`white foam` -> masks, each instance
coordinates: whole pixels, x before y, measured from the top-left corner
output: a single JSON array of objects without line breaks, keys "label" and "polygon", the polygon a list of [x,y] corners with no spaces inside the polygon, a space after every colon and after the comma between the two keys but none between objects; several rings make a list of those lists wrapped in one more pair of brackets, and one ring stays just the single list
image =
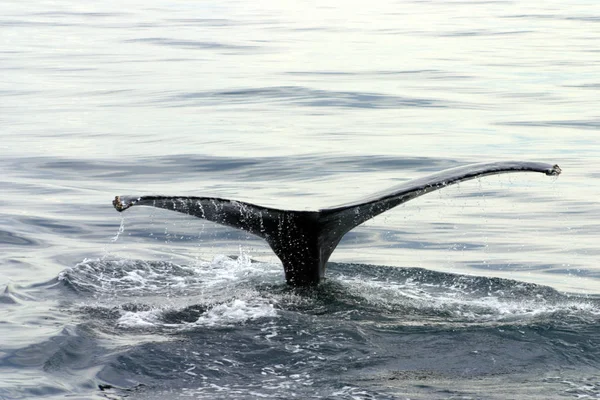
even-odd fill
[{"label": "white foam", "polygon": [[282,265],[258,262],[252,262],[251,257],[240,248],[240,253],[238,257],[234,259],[224,255],[216,255],[211,262],[205,262],[199,261],[195,271],[204,278],[203,281],[205,287],[217,287],[229,284],[233,282],[248,281],[257,278],[264,280],[269,278],[275,280],[280,279],[283,275]]},{"label": "white foam", "polygon": [[250,320],[255,320],[261,318],[272,318],[277,317],[277,312],[273,304],[263,303],[252,303],[251,301],[236,299],[228,303],[217,305],[199,317],[198,320],[190,325],[195,326],[199,325],[204,326],[217,326],[237,324]]},{"label": "white foam", "polygon": [[240,256],[235,259],[224,255],[216,255],[212,261],[198,261],[190,265],[181,265],[165,261],[152,261],[121,259],[114,260],[106,259],[85,260],[71,268],[67,268],[59,274],[58,279],[68,281],[77,287],[89,290],[96,295],[106,294],[124,296],[150,296],[159,294],[174,295],[186,295],[199,292],[221,292],[224,288],[239,287],[245,282],[255,280],[276,282],[282,279],[283,273],[280,264],[252,262],[249,255],[240,250]]},{"label": "white foam", "polygon": [[161,324],[159,316],[160,316],[161,310],[152,310],[148,311],[131,312],[129,311],[123,313],[117,321],[116,325],[121,328],[142,328],[155,327]]},{"label": "white foam", "polygon": [[418,284],[409,279],[405,282],[372,281],[362,280],[358,277],[342,280],[353,295],[363,298],[369,303],[386,309],[403,308],[415,309],[415,314],[423,323],[430,323],[423,316],[427,310],[433,310],[437,314],[449,315],[451,320],[469,323],[484,323],[488,322],[507,323],[524,322],[562,312],[586,314],[597,319],[600,315],[600,309],[594,303],[588,302],[583,299],[567,299],[548,301],[542,296],[524,299],[503,297],[499,295],[475,296],[462,287],[437,285]]},{"label": "white foam", "polygon": [[[117,327],[126,329],[147,328],[165,328],[179,330],[186,330],[193,329],[199,326],[208,327],[214,327],[238,325],[251,320],[255,320],[261,318],[274,318],[278,316],[277,311],[273,304],[264,299],[247,297],[247,299],[235,299],[225,303],[215,305],[199,316],[196,322],[165,323],[163,319],[163,315],[168,312],[172,312],[176,309],[161,307],[150,310],[138,311],[122,311],[116,323]],[[273,338],[277,333],[270,332]]]}]

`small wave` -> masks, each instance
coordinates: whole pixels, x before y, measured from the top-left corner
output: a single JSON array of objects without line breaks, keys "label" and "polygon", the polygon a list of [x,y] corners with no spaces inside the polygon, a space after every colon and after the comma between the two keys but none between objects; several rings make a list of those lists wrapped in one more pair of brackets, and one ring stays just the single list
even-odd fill
[{"label": "small wave", "polygon": [[[343,287],[337,290],[353,301],[368,305],[381,311],[376,312],[395,318],[401,317],[403,323],[429,324],[433,323],[448,324],[458,323],[465,324],[522,324],[534,321],[552,320],[559,321],[565,317],[588,318],[596,321],[600,316],[600,304],[596,298],[563,294],[550,287],[506,279],[459,275],[426,270],[418,268],[400,268],[354,265],[345,265],[355,270],[353,274],[340,276],[338,280]],[[381,268],[386,269],[387,274],[382,274]]]},{"label": "small wave", "polygon": [[0,304],[19,304],[19,302],[14,293],[14,289],[10,286],[12,285],[7,285],[4,290],[0,293]]},{"label": "small wave", "polygon": [[[273,304],[264,302],[259,299],[235,299],[230,302],[208,306],[198,305],[186,307],[182,309],[166,308],[158,308],[130,310],[118,307],[102,313],[112,319],[117,314],[115,324],[117,328],[131,329],[150,328],[165,329],[173,331],[180,331],[193,330],[199,327],[222,327],[241,324],[245,322],[265,318],[277,318],[277,311]],[[102,314],[95,310],[96,316]],[[88,307],[88,312],[92,307]]]},{"label": "small wave", "polygon": [[337,91],[318,89],[302,86],[274,86],[276,87],[242,88],[218,91],[192,92],[183,93],[159,100],[162,103],[174,106],[200,106],[220,104],[242,104],[269,103],[292,104],[296,106],[336,108],[387,109],[408,108],[428,108],[467,107],[467,105],[452,103],[438,99],[426,98],[406,97],[380,93],[345,91]]},{"label": "small wave", "polygon": [[254,280],[271,280],[275,281],[282,276],[281,266],[270,264],[253,262],[245,253],[236,258],[219,255],[209,262],[199,261],[192,265],[181,265],[166,261],[152,261],[121,259],[117,260],[100,259],[92,260],[85,260],[72,268],[68,268],[59,274],[58,279],[77,292],[96,295],[111,294],[121,296],[146,296],[167,295],[178,296],[196,294],[200,291],[204,292],[228,286],[233,282],[239,285],[245,281],[250,282]]},{"label": "small wave", "polygon": [[272,304],[255,304],[242,300],[235,300],[228,304],[223,304],[216,306],[200,317],[193,325],[206,325],[208,326],[221,325],[224,323],[222,322],[235,324],[249,320],[255,320],[261,318],[271,318],[276,317],[277,313]]},{"label": "small wave", "polygon": [[37,300],[34,296],[30,294],[25,290],[20,290],[23,288],[10,283],[6,285],[4,289],[0,291],[0,304],[11,305],[17,305],[22,304],[26,301],[35,301]]},{"label": "small wave", "polygon": [[264,317],[275,317],[277,314],[272,296],[264,296],[253,287],[283,280],[281,266],[254,262],[244,253],[236,258],[219,255],[210,262],[200,261],[192,265],[181,265],[166,261],[122,260],[86,260],[60,273],[58,279],[68,288],[85,297],[79,309],[83,314],[105,321],[106,327],[120,329],[145,329],[166,331],[191,330],[201,326],[216,327],[242,323]]}]

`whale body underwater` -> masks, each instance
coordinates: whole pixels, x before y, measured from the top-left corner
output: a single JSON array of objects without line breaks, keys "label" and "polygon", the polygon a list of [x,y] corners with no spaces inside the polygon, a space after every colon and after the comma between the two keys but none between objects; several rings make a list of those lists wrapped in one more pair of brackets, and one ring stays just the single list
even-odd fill
[{"label": "whale body underwater", "polygon": [[424,177],[413,180],[350,203],[314,211],[281,210],[233,200],[209,197],[161,196],[157,195],[143,196],[116,196],[112,204],[119,213],[133,206],[150,206],[179,212],[245,231],[265,239],[282,263],[287,283],[294,286],[306,286],[318,284],[324,277],[327,261],[344,235],[355,227],[376,216],[390,209],[415,198],[453,184],[484,176],[516,172],[539,172],[551,176],[558,176],[561,172],[560,166],[543,163],[514,161],[474,164],[449,169]]}]

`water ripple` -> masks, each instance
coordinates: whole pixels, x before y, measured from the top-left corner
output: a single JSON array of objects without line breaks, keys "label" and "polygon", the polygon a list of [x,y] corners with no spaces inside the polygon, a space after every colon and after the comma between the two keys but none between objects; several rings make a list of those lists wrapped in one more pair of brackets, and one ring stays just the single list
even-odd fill
[{"label": "water ripple", "polygon": [[274,87],[251,88],[219,91],[191,92],[171,96],[158,102],[173,106],[209,106],[235,104],[252,104],[279,103],[297,106],[339,108],[389,109],[404,108],[432,108],[455,107],[459,105],[445,101],[428,98],[406,97],[376,93],[349,91],[337,91],[311,88],[300,86],[280,86]]},{"label": "water ripple", "polygon": [[190,40],[165,38],[159,37],[152,37],[150,38],[141,38],[125,40],[124,43],[145,43],[163,46],[175,47],[193,50],[193,49],[204,50],[214,50],[218,49],[227,50],[256,50],[260,47],[252,45],[238,45],[215,42]]},{"label": "water ripple", "polygon": [[591,119],[589,120],[563,120],[535,121],[518,121],[504,122],[499,125],[515,126],[536,127],[545,127],[568,128],[578,129],[585,130],[600,130],[600,119]]}]

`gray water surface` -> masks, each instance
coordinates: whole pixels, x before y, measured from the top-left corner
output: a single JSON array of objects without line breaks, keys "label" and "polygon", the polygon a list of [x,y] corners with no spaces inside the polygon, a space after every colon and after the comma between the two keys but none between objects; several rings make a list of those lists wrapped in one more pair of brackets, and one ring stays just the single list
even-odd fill
[{"label": "gray water surface", "polygon": [[[600,269],[598,265],[600,125],[600,5],[595,1],[438,1],[322,2],[317,5],[294,2],[170,2],[157,0],[92,2],[58,1],[2,1],[0,14],[0,399],[153,398],[501,399],[594,398],[600,397]],[[467,182],[424,196],[379,216],[349,233],[333,254],[325,283],[311,290],[293,290],[285,286],[282,267],[266,243],[251,235],[168,211],[139,207],[118,215],[111,206],[112,197],[123,194],[162,194],[226,197],[274,207],[311,210],[348,202],[414,178],[467,163],[515,159],[559,164],[564,172],[558,179],[536,174],[510,174]]]}]

